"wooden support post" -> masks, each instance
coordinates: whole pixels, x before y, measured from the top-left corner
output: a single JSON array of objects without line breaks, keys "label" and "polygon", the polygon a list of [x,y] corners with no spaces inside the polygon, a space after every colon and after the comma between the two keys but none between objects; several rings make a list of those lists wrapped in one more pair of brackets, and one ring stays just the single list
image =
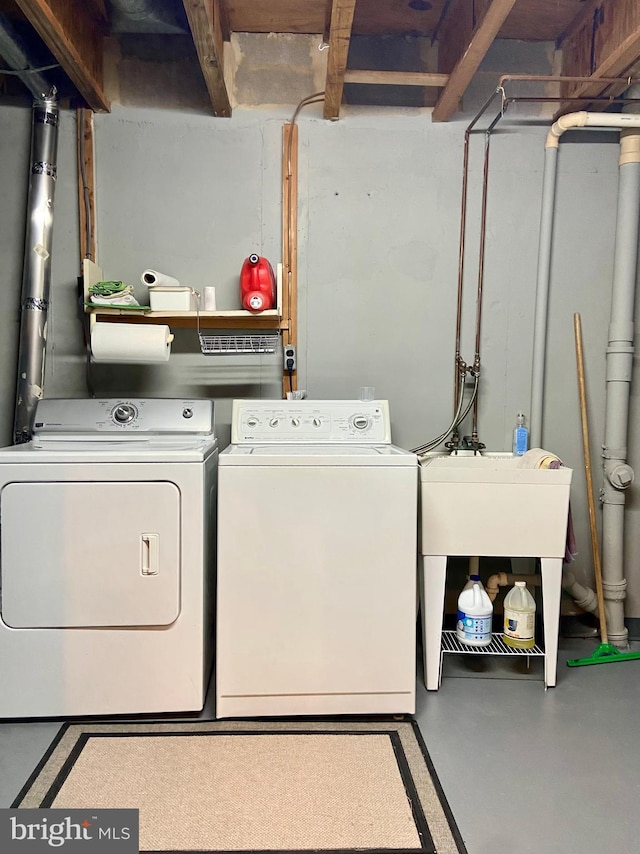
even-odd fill
[{"label": "wooden support post", "polygon": [[223,73],[224,47],[221,0],[182,0],[192,34],[202,72],[210,98],[214,115],[222,117],[230,117],[232,112]]},{"label": "wooden support post", "polygon": [[327,70],[325,88],[324,118],[336,120],[339,116],[344,84],[344,75],[346,69],[356,0],[333,0],[332,5]]},{"label": "wooden support post", "polygon": [[[282,190],[282,204],[283,216],[282,220],[283,240],[283,305],[282,332],[283,346],[290,345],[297,347],[297,219],[298,155],[298,129],[296,124],[286,124],[283,129]],[[283,397],[287,398],[286,393],[297,389],[297,372],[293,371],[290,382],[288,374],[285,370],[283,377]]]},{"label": "wooden support post", "polygon": [[103,47],[104,21],[95,14],[95,7],[84,0],[16,0],[17,4],[76,87],[89,106],[96,111],[108,111],[110,106],[103,87]]},{"label": "wooden support post", "polygon": [[87,258],[96,263],[96,227],[95,204],[94,131],[93,115],[92,111],[79,107],[76,112],[77,130],[78,188],[80,239],[80,254],[81,260]]},{"label": "wooden support post", "polygon": [[472,27],[471,34],[460,43],[460,33],[464,31],[464,23],[459,27],[458,20],[468,18],[470,5],[464,0],[460,0],[459,7],[449,12],[449,25],[441,40],[439,51],[441,56],[440,71],[450,72],[448,81],[441,94],[432,114],[433,121],[447,121],[459,108],[460,102],[468,86],[508,15],[516,0],[491,0],[483,16],[476,22],[470,19]]}]

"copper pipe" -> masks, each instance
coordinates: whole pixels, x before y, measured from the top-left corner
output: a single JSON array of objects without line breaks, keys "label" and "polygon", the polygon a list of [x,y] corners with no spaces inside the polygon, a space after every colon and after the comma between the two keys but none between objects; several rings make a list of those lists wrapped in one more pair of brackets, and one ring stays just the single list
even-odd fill
[{"label": "copper pipe", "polygon": [[[455,347],[454,382],[454,414],[458,411],[459,395],[459,375],[462,369],[466,372],[466,366],[463,367],[460,350],[461,344],[462,301],[463,292],[466,221],[468,186],[469,140],[470,134],[475,124],[497,96],[499,92],[495,90],[484,104],[481,111],[466,129],[464,139],[464,146],[461,211],[458,274],[457,299],[456,334]],[[457,426],[454,430],[454,436],[458,436]]]},{"label": "copper pipe", "polygon": [[600,83],[626,83],[630,85],[639,81],[628,76],[611,78],[603,77],[594,78],[593,76],[588,76],[584,77],[580,76],[544,75],[525,75],[510,74],[499,77],[498,87],[502,87],[505,82],[510,81],[549,82],[581,82],[597,84]]},{"label": "copper pipe", "polygon": [[455,347],[454,382],[454,413],[457,412],[459,399],[458,381],[459,377],[461,352],[460,353],[461,341],[462,304],[466,223],[468,176],[469,142],[469,134],[465,133],[464,143],[463,174],[460,230],[459,253],[457,298],[456,332]]},{"label": "copper pipe", "polygon": [[[480,369],[480,344],[482,309],[484,267],[486,236],[486,223],[488,188],[489,155],[490,151],[490,132],[486,132],[482,190],[480,237],[477,292],[476,303],[476,328],[475,349],[473,369],[477,373]],[[477,439],[477,427],[478,399],[476,395],[473,410],[472,438]]]},{"label": "copper pipe", "polygon": [[[508,81],[553,82],[577,82],[632,83],[632,78],[611,78],[569,77],[546,75],[501,75],[498,86],[469,124],[465,132],[463,170],[463,184],[461,214],[458,280],[455,372],[454,379],[454,412],[457,412],[458,396],[458,374],[462,363],[460,351],[463,287],[464,259],[466,228],[469,152],[469,137],[475,126],[499,93],[503,96],[501,109],[484,132],[486,136],[482,191],[482,211],[481,216],[478,283],[476,307],[476,334],[474,362],[472,368],[474,373],[479,372],[483,285],[486,229],[486,220],[490,134],[501,119],[509,104],[519,101],[524,102],[556,102],[570,99],[555,97],[507,98],[502,85]],[[478,395],[473,406],[472,438],[477,439]],[[585,98],[572,99],[592,102],[600,98]],[[614,98],[601,98],[611,102]],[[457,427],[453,435],[458,436]]]}]

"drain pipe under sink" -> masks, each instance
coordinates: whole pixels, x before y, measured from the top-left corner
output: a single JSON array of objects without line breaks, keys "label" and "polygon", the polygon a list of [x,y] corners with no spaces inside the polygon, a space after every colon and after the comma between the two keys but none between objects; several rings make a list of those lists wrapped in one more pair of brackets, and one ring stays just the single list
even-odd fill
[{"label": "drain pipe under sink", "polygon": [[604,475],[601,499],[603,507],[602,540],[603,591],[607,612],[607,631],[610,644],[624,648],[628,646],[628,631],[624,623],[624,605],[627,584],[624,574],[624,533],[626,490],[633,482],[634,474],[627,462],[628,421],[634,350],[634,314],[640,216],[640,130],[622,130],[621,135],[619,166],[619,184],[613,282],[606,362],[606,394],[604,439],[603,443]]},{"label": "drain pipe under sink", "polygon": [[609,127],[622,130],[611,316],[607,354],[607,384],[604,451],[605,481],[601,496],[603,503],[603,583],[610,643],[620,646],[627,646],[627,631],[624,625],[624,602],[626,587],[623,571],[624,520],[625,490],[633,481],[633,472],[626,462],[629,400],[633,360],[634,308],[640,204],[640,115],[629,113],[613,114],[580,112],[561,116],[551,127],[545,145],[545,154],[534,332],[530,427],[531,444],[543,447],[543,414],[548,306],[558,149],[561,136],[566,130],[585,127]]}]

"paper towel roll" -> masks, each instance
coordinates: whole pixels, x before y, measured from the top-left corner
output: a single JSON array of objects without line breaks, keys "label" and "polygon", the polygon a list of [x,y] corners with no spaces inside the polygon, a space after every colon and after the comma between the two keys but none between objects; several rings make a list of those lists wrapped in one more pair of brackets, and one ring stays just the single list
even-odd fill
[{"label": "paper towel roll", "polygon": [[101,322],[95,324],[91,333],[91,349],[93,361],[107,363],[128,363],[149,364],[168,361],[173,337],[167,325],[144,325]]},{"label": "paper towel roll", "polygon": [[180,282],[175,278],[161,272],[149,269],[146,269],[141,276],[141,281],[145,286],[166,287],[180,287]]}]

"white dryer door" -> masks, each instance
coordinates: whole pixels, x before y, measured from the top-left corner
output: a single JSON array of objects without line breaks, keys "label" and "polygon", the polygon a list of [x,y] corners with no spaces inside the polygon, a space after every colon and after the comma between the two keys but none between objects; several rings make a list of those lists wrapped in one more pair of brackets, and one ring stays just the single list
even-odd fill
[{"label": "white dryer door", "polygon": [[0,495],[1,540],[0,567],[2,620],[13,628],[104,627],[163,625],[171,624],[179,614],[180,552],[180,492],[174,484],[167,482],[22,482],[6,484]]}]

